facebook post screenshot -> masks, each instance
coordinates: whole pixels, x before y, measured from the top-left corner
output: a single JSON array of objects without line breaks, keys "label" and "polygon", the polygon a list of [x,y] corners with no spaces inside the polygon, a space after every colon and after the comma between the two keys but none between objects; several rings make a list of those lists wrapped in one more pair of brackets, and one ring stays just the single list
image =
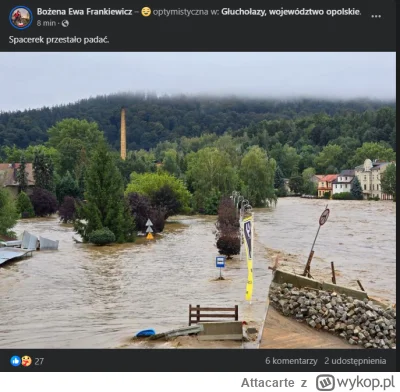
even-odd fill
[{"label": "facebook post screenshot", "polygon": [[0,4],[0,391],[29,388],[30,392],[118,389],[192,391],[242,391],[256,388],[286,391],[396,391],[400,386],[396,356],[396,1],[392,0],[163,0],[78,0],[2,0]]}]

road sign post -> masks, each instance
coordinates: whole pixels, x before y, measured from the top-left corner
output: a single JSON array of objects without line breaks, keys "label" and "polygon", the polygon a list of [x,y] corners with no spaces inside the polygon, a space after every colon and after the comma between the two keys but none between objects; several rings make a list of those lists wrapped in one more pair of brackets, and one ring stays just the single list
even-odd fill
[{"label": "road sign post", "polygon": [[153,226],[153,225],[150,219],[148,219],[146,223],[147,228],[146,230],[147,236],[145,237],[149,240],[154,239],[152,226]]},{"label": "road sign post", "polygon": [[313,250],[320,230],[323,225],[325,224],[328,219],[330,211],[328,208],[328,205],[326,205],[325,209],[321,215],[319,221],[319,226],[309,255],[303,274],[303,276],[306,276],[311,277],[310,272],[310,267],[312,259],[314,254],[314,250]]},{"label": "road sign post", "polygon": [[220,272],[219,280],[223,280],[222,273],[222,268],[226,267],[225,266],[225,262],[226,260],[225,256],[217,256],[216,259],[216,267],[219,268]]}]

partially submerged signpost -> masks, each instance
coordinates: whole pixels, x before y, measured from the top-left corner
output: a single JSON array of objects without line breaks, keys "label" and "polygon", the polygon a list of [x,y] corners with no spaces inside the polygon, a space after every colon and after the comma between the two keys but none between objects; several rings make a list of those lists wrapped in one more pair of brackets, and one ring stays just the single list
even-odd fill
[{"label": "partially submerged signpost", "polygon": [[226,267],[225,266],[225,260],[226,260],[225,256],[217,256],[216,259],[216,267],[219,268],[220,272],[220,276],[219,276],[218,280],[224,280],[224,278],[222,276],[222,268]]},{"label": "partially submerged signpost", "polygon": [[325,209],[321,215],[319,221],[319,226],[309,255],[303,274],[303,276],[312,277],[310,273],[310,267],[311,263],[314,253],[314,246],[320,230],[323,224],[324,225],[328,219],[330,211],[327,204]]},{"label": "partially submerged signpost", "polygon": [[153,231],[152,227],[153,225],[150,219],[148,219],[146,223],[147,229],[146,228],[146,233],[148,233],[146,237],[149,240],[154,239],[154,236],[152,235]]}]

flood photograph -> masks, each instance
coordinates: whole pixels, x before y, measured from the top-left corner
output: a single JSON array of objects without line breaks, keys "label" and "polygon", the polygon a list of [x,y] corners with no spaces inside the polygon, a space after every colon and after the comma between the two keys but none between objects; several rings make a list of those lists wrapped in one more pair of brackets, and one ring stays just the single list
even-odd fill
[{"label": "flood photograph", "polygon": [[[152,349],[227,348],[246,349],[303,348],[396,349],[396,143],[395,54],[337,53],[332,65],[333,53],[249,53],[246,60],[234,53],[160,53],[70,54],[70,64],[87,64],[77,76],[65,64],[65,53],[40,55],[24,54],[37,69],[40,77],[24,79],[14,87],[39,92],[13,98],[0,92],[0,333],[0,349]],[[117,82],[108,76],[110,65],[121,76]],[[6,86],[11,83],[0,71],[0,82]],[[16,68],[24,70],[26,65],[17,61]],[[355,68],[344,67],[350,60]]]}]

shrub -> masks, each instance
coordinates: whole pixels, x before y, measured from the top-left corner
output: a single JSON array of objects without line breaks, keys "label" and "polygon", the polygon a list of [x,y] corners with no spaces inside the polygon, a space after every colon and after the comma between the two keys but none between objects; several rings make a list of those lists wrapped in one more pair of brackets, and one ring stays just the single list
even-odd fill
[{"label": "shrub", "polygon": [[325,192],[323,196],[324,199],[330,199],[330,192]]},{"label": "shrub", "polygon": [[134,217],[136,225],[136,230],[145,232],[147,228],[146,223],[149,218],[153,224],[152,228],[155,233],[163,231],[165,224],[165,211],[162,207],[158,206],[153,206],[150,200],[147,196],[136,193],[128,193],[127,200],[128,204],[130,213]]},{"label": "shrub", "polygon": [[333,194],[332,199],[337,200],[354,200],[354,196],[349,192],[343,192],[341,193]]},{"label": "shrub", "polygon": [[279,197],[286,197],[287,195],[287,191],[285,187],[283,186],[279,187],[281,188],[276,189],[276,196]]},{"label": "shrub", "polygon": [[168,185],[165,185],[153,193],[151,199],[153,205],[162,209],[166,210],[165,216],[165,220],[170,216],[178,214],[181,210],[182,204],[178,199],[176,192]]},{"label": "shrub", "polygon": [[25,192],[20,192],[17,198],[16,203],[17,212],[21,215],[21,218],[31,218],[35,216],[35,212],[32,204],[28,196]]},{"label": "shrub", "polygon": [[191,194],[187,189],[183,181],[165,172],[159,172],[155,173],[145,173],[141,174],[135,173],[131,173],[131,180],[127,187],[125,194],[136,193],[152,198],[155,193],[167,186],[171,189],[180,204],[180,209],[184,210],[188,208],[191,200]]},{"label": "shrub", "polygon": [[240,253],[240,226],[238,213],[232,199],[225,197],[221,201],[218,210],[218,219],[216,225],[218,231],[217,234],[217,240],[216,244],[220,254],[225,255],[229,258]]},{"label": "shrub", "polygon": [[220,236],[231,235],[235,235],[239,233],[240,229],[239,219],[238,212],[232,200],[228,197],[224,197],[221,201],[218,210],[218,219],[216,225]]},{"label": "shrub", "polygon": [[58,206],[56,197],[50,192],[44,189],[39,188],[35,188],[30,198],[35,212],[35,215],[39,217],[48,216],[53,214],[57,212],[57,208]]},{"label": "shrub", "polygon": [[99,246],[103,246],[115,242],[116,238],[113,232],[107,228],[101,228],[103,229],[96,230],[89,234],[89,242]]},{"label": "shrub", "polygon": [[240,237],[234,236],[222,236],[217,240],[217,244],[216,244],[220,254],[227,256],[227,258],[231,258],[231,256],[236,255],[240,253]]},{"label": "shrub", "polygon": [[64,223],[72,222],[75,220],[76,214],[76,201],[73,197],[69,196],[66,196],[61,206],[60,207],[59,212],[60,220]]}]

